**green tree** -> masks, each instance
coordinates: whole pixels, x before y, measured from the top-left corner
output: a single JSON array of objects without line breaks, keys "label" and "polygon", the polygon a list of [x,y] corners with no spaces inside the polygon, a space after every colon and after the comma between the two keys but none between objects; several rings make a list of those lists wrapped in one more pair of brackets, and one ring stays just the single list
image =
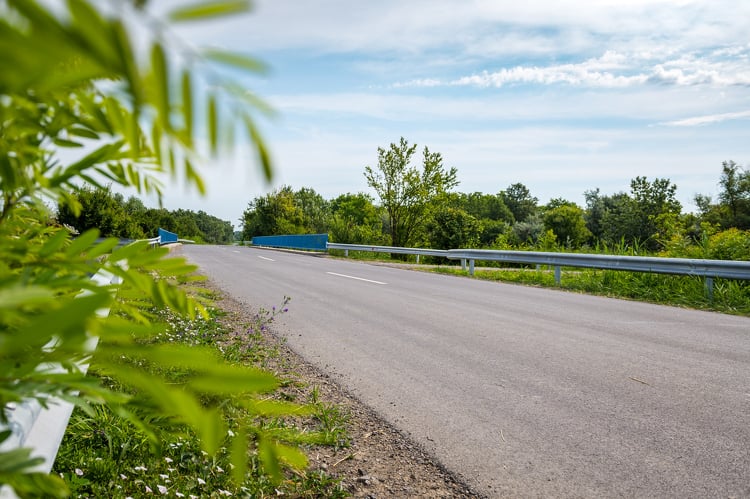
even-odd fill
[{"label": "green tree", "polygon": [[294,193],[294,199],[295,203],[303,213],[305,230],[309,233],[326,233],[328,229],[328,225],[330,216],[330,207],[328,202],[312,188],[303,187]]},{"label": "green tree", "polygon": [[429,246],[436,249],[448,249],[475,248],[479,243],[482,232],[482,224],[473,216],[463,210],[444,205],[435,209],[426,225],[426,234]]},{"label": "green tree", "polygon": [[300,234],[309,233],[306,224],[305,214],[302,209],[297,203],[294,192],[290,186],[284,186],[279,189],[251,201],[243,214],[243,240],[250,240],[255,236],[294,234]]},{"label": "green tree", "polygon": [[548,206],[544,213],[543,220],[545,229],[553,232],[557,240],[560,244],[570,248],[578,248],[590,239],[591,233],[586,226],[584,215],[584,210],[573,203],[567,202],[563,203],[559,202],[550,203],[553,207]]},{"label": "green tree", "polygon": [[[205,188],[193,165],[201,157],[194,144],[206,142],[212,156],[220,151],[218,138],[244,125],[267,175],[271,175],[270,162],[253,120],[256,109],[231,82],[212,80],[204,97],[193,90],[201,65],[220,63],[246,69],[259,67],[257,62],[242,55],[213,51],[172,54],[168,27],[143,14],[145,0],[124,1],[103,13],[90,0],[70,0],[53,6],[32,0],[7,0],[0,5],[0,210],[0,408],[0,423],[8,424],[9,404],[34,399],[46,404],[55,396],[81,405],[106,403],[144,429],[150,421],[180,423],[179,432],[189,427],[200,436],[205,451],[212,454],[225,444],[234,449],[235,477],[244,473],[250,436],[257,445],[258,455],[275,479],[280,479],[277,456],[292,464],[305,461],[298,450],[285,446],[259,426],[247,428],[231,442],[226,442],[220,411],[237,410],[235,395],[248,403],[279,384],[274,377],[256,370],[225,365],[198,347],[188,349],[167,345],[140,346],[141,339],[155,333],[143,308],[144,299],[188,315],[202,314],[202,307],[173,284],[175,278],[187,279],[194,268],[180,258],[164,258],[166,250],[149,250],[145,242],[116,249],[116,238],[97,243],[98,231],[90,229],[74,239],[66,228],[52,225],[47,201],[67,206],[78,216],[82,206],[74,194],[82,184],[103,188],[97,177],[139,192],[160,194],[159,172],[180,174],[201,193]],[[30,471],[39,462],[24,448],[0,451],[0,482],[11,487],[21,496],[61,497],[67,492],[59,477]],[[100,341],[93,357],[99,366],[131,387],[132,393],[116,393],[85,377],[75,363],[91,357],[90,336]],[[248,1],[235,0],[177,8],[169,14],[174,22],[247,10]],[[185,372],[184,385],[175,386],[140,368],[144,363]],[[102,271],[121,279],[121,284],[97,285],[89,277]],[[192,126],[198,105],[206,117],[205,126]],[[137,41],[127,26],[142,25]],[[104,317],[97,312],[109,306],[116,312]],[[268,409],[288,414],[289,409],[279,406]],[[6,441],[9,432],[1,432],[0,441]],[[59,148],[69,148],[69,154],[59,154]]]},{"label": "green tree", "polygon": [[512,213],[515,222],[525,222],[537,212],[537,208],[538,198],[532,196],[528,188],[523,183],[515,183],[499,193],[498,196]]},{"label": "green tree", "polygon": [[375,206],[373,199],[369,194],[362,193],[352,194],[343,194],[332,200],[330,204],[331,214],[329,231],[332,241],[347,244],[373,244],[378,245],[382,243],[382,222],[381,209]]},{"label": "green tree", "polygon": [[721,224],[723,228],[735,227],[741,229],[746,229],[750,228],[750,171],[747,171],[733,161],[724,161],[722,164],[722,171],[719,183],[721,190],[719,197],[720,202],[728,208],[728,218],[723,219]]},{"label": "green tree", "polygon": [[193,216],[205,242],[213,244],[231,244],[234,240],[234,232],[232,224],[228,221],[222,220],[214,216],[208,214],[203,211],[197,211]]},{"label": "green tree", "polygon": [[674,219],[681,215],[681,205],[676,198],[676,186],[667,179],[656,178],[651,182],[645,177],[637,177],[631,181],[631,195],[620,193],[609,197],[591,198],[595,203],[602,203],[596,206],[601,210],[601,218],[598,223],[601,227],[601,237],[607,244],[617,244],[623,241],[627,244],[653,251],[658,250],[668,231],[670,226],[674,226]]},{"label": "green tree", "polygon": [[56,220],[73,228],[79,233],[92,229],[98,229],[103,237],[133,238],[133,234],[138,228],[126,211],[121,199],[112,194],[110,187],[102,188],[84,186],[73,194],[77,202],[76,212],[71,208],[70,203],[63,203],[58,205]]},{"label": "green tree", "polygon": [[447,169],[443,166],[443,160],[441,154],[430,152],[426,146],[423,153],[421,170],[410,163],[417,148],[416,144],[410,146],[407,140],[402,137],[398,144],[392,143],[388,149],[378,148],[378,164],[376,169],[366,165],[364,174],[370,187],[374,189],[388,217],[388,229],[392,246],[407,247],[416,241],[418,233],[423,227],[428,209],[433,201],[459,184],[456,179],[457,171],[454,167]]}]

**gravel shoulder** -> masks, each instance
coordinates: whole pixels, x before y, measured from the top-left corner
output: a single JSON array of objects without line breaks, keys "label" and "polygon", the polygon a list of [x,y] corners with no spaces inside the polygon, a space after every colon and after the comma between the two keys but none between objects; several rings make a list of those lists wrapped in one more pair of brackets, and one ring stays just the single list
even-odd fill
[{"label": "gravel shoulder", "polygon": [[[269,349],[277,353],[266,366],[282,377],[294,379],[297,384],[316,388],[320,402],[337,406],[349,416],[346,426],[350,446],[338,449],[325,447],[316,448],[309,456],[311,470],[323,469],[331,476],[342,480],[342,485],[353,497],[372,498],[392,497],[449,498],[470,498],[481,497],[440,464],[435,458],[385,421],[377,414],[339,386],[325,373],[306,362],[273,333],[273,323],[262,339]],[[221,320],[225,326],[239,334],[246,330],[256,311],[252,305],[241,303],[226,294],[208,279],[201,286],[217,293],[216,306],[227,313]]]}]

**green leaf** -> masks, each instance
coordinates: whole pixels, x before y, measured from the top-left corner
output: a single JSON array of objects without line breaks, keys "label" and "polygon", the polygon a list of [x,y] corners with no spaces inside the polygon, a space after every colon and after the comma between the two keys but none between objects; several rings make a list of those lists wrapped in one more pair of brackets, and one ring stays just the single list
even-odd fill
[{"label": "green leaf", "polygon": [[209,139],[212,153],[216,153],[218,149],[218,115],[216,97],[210,94],[208,102],[209,135]]},{"label": "green leaf", "polygon": [[267,71],[268,67],[262,62],[256,59],[236,53],[213,49],[207,49],[201,53],[208,59],[219,63],[257,73],[263,73]]},{"label": "green leaf", "polygon": [[244,121],[251,141],[255,146],[258,152],[259,158],[266,181],[271,181],[273,176],[273,167],[270,155],[260,134],[251,118],[247,115],[244,115]]},{"label": "green leaf", "polygon": [[206,188],[202,178],[198,175],[189,159],[185,158],[185,169],[186,179],[194,184],[198,190],[201,195],[206,195]]},{"label": "green leaf", "polygon": [[70,140],[59,138],[54,138],[53,141],[54,144],[60,146],[60,147],[73,148],[83,147],[83,144]]},{"label": "green leaf", "polygon": [[23,285],[17,286],[0,288],[0,309],[13,309],[24,306],[37,305],[50,301],[54,298],[54,294],[52,290],[46,287],[40,286],[33,286]]},{"label": "green leaf", "polygon": [[87,128],[81,126],[76,127],[72,127],[68,129],[69,135],[76,136],[85,138],[94,139],[94,140],[99,139],[99,135],[93,131]]},{"label": "green leaf", "polygon": [[39,252],[39,257],[45,258],[60,250],[66,242],[70,236],[67,230],[61,229],[56,231],[46,242]]},{"label": "green leaf", "polygon": [[243,368],[227,365],[211,367],[210,373],[196,377],[188,382],[189,387],[197,392],[218,394],[267,392],[277,388],[279,383],[273,375],[248,368]]},{"label": "green leaf", "polygon": [[243,405],[246,409],[254,414],[265,417],[296,416],[307,416],[315,413],[315,408],[310,405],[302,405],[289,402],[278,401],[263,399],[265,400],[254,400],[243,403]]},{"label": "green leaf", "polygon": [[178,8],[170,12],[169,17],[172,21],[189,21],[214,17],[230,15],[247,11],[250,7],[250,2],[247,0],[225,0],[217,1],[205,2],[185,7]]},{"label": "green leaf", "polygon": [[192,144],[193,128],[193,110],[192,89],[191,76],[189,71],[185,70],[182,74],[182,105],[186,139],[188,144]]},{"label": "green leaf", "polygon": [[159,121],[166,132],[172,130],[170,116],[169,93],[169,77],[164,50],[159,42],[152,45],[151,56],[152,74],[154,78],[154,83],[156,96],[155,100]]},{"label": "green leaf", "polygon": [[230,458],[233,465],[232,472],[232,477],[236,485],[239,485],[243,483],[248,464],[248,442],[247,435],[243,429],[235,430],[235,435],[232,440],[230,452]]},{"label": "green leaf", "polygon": [[300,449],[282,444],[276,443],[276,454],[280,459],[293,468],[300,470],[308,466],[308,460],[305,454]]},{"label": "green leaf", "polygon": [[100,234],[98,229],[91,229],[76,237],[66,251],[66,256],[70,258],[78,257],[96,241]]},{"label": "green leaf", "polygon": [[261,435],[258,444],[258,456],[266,472],[270,477],[274,483],[280,482],[282,478],[281,470],[278,457],[276,451],[276,447],[271,439]]}]

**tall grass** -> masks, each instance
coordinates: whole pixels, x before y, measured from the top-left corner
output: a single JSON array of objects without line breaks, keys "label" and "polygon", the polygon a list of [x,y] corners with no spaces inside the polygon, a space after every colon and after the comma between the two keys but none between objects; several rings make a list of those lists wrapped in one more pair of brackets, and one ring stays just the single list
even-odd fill
[{"label": "tall grass", "polygon": [[[551,287],[585,293],[677,306],[750,316],[750,282],[722,279],[714,279],[713,297],[708,294],[703,277],[677,276],[635,272],[587,269],[575,269],[563,270],[560,286],[555,284],[553,271],[545,269],[483,269],[475,269],[475,278],[480,279],[547,287]],[[444,274],[459,275],[468,275],[467,271],[451,267],[439,267],[426,270]]]},{"label": "tall grass", "polygon": [[[238,408],[228,411],[225,420],[228,430],[226,442],[217,455],[209,457],[200,447],[198,438],[186,427],[176,433],[174,421],[149,421],[151,428],[156,428],[157,445],[145,430],[120,417],[107,407],[94,406],[88,411],[76,409],[72,416],[53,470],[65,480],[74,497],[141,497],[152,494],[194,498],[231,496],[266,497],[281,495],[297,497],[346,497],[347,493],[337,480],[321,472],[287,472],[282,483],[272,483],[263,469],[255,451],[248,452],[248,471],[239,483],[233,475],[230,455],[231,437],[244,429],[251,420],[258,425],[258,415]],[[186,320],[166,314],[160,314],[166,329],[155,341],[212,346],[229,362],[265,365],[279,352],[265,346],[259,337],[274,317],[285,310],[286,301],[283,306],[269,312],[261,310],[245,330],[233,331],[223,326],[218,319],[224,313],[218,309],[211,309],[211,320]],[[340,446],[348,445],[344,426],[347,417],[339,410],[320,402],[314,389],[306,391],[296,385],[292,395],[280,389],[276,399],[308,404],[313,410],[308,416],[290,419],[264,416],[261,423],[264,430],[272,433],[295,435],[295,443],[307,447],[322,444]],[[116,381],[102,376],[92,367],[91,375],[100,377],[103,383],[119,388]],[[176,384],[184,373],[176,371],[169,374]]]}]

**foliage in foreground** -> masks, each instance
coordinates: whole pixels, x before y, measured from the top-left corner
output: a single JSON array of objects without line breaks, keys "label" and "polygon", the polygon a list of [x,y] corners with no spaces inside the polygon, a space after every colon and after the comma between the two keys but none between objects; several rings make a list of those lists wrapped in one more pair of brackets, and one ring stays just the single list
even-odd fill
[{"label": "foliage in foreground", "polygon": [[[126,419],[156,442],[163,421],[191,431],[199,437],[201,450],[216,456],[227,435],[223,414],[237,399],[257,412],[265,409],[251,401],[279,386],[277,378],[252,368],[227,363],[206,347],[171,344],[143,345],[155,331],[149,309],[152,305],[191,317],[207,314],[201,305],[173,284],[175,279],[186,279],[195,269],[180,258],[165,258],[164,250],[149,250],[144,242],[118,248],[114,238],[97,243],[98,231],[88,231],[75,238],[52,220],[46,203],[65,205],[76,215],[82,207],[73,193],[86,185],[103,188],[101,179],[143,193],[160,193],[163,174],[182,177],[201,193],[206,189],[195,168],[205,154],[218,155],[224,132],[244,127],[267,176],[271,174],[269,158],[253,120],[259,101],[229,81],[200,81],[200,66],[213,63],[226,64],[253,72],[262,66],[245,56],[214,50],[175,55],[175,46],[163,22],[149,17],[144,0],[118,1],[99,11],[100,2],[72,0],[54,5],[30,0],[0,1],[0,238],[0,424],[8,424],[12,404],[31,398],[45,405],[56,398],[74,403],[90,414],[105,404],[115,415]],[[246,467],[246,449],[252,439],[270,480],[280,479],[280,461],[301,467],[305,457],[293,444],[296,437],[267,431],[259,425],[239,426],[229,448],[237,479]],[[0,481],[24,496],[64,496],[67,490],[58,476],[36,471],[41,459],[32,458],[29,449],[3,448],[0,452]],[[173,23],[245,11],[250,4],[245,0],[224,0],[177,8],[169,14]],[[94,339],[100,342],[93,359],[99,370],[128,389],[119,391],[83,374],[81,366],[90,361]],[[93,275],[116,276],[112,284],[98,285],[89,278]],[[298,407],[270,405],[278,413],[294,413]],[[168,372],[181,372],[179,383],[167,381]],[[206,126],[194,126],[198,106]],[[135,39],[128,26],[143,26]],[[2,431],[0,443],[6,442],[10,432]],[[211,88],[197,99],[199,88]]]},{"label": "foliage in foreground", "polygon": [[[80,410],[74,413],[53,470],[64,478],[74,495],[100,497],[133,497],[151,493],[182,497],[198,497],[239,495],[270,496],[282,493],[302,497],[342,497],[346,495],[339,482],[320,472],[288,472],[280,481],[270,479],[260,460],[260,449],[246,448],[247,471],[237,468],[230,455],[237,445],[236,436],[248,428],[260,428],[262,432],[287,439],[301,445],[319,444],[346,445],[341,414],[309,397],[309,405],[296,405],[305,394],[298,389],[285,391],[283,386],[295,383],[289,380],[282,382],[282,391],[262,401],[233,397],[222,408],[225,434],[221,435],[219,450],[213,455],[206,454],[196,434],[186,427],[180,431],[168,430],[168,421],[162,419],[151,421],[158,440],[153,440],[141,428],[115,415],[110,407],[98,406],[88,413]],[[233,331],[221,325],[217,318],[222,312],[209,307],[209,318],[183,319],[166,312],[158,314],[166,323],[165,331],[148,341],[151,346],[170,344],[212,349],[232,365],[266,363],[277,354],[262,345],[261,333],[282,309],[272,313],[261,310],[246,331]],[[184,371],[171,369],[166,371],[154,366],[171,383],[183,383]],[[103,382],[125,389],[120,383],[107,376],[107,370],[95,365],[91,368]],[[278,414],[289,413],[292,407],[296,416],[281,418]],[[143,412],[142,408],[134,407],[134,412]],[[287,454],[292,459],[296,454]]]}]

